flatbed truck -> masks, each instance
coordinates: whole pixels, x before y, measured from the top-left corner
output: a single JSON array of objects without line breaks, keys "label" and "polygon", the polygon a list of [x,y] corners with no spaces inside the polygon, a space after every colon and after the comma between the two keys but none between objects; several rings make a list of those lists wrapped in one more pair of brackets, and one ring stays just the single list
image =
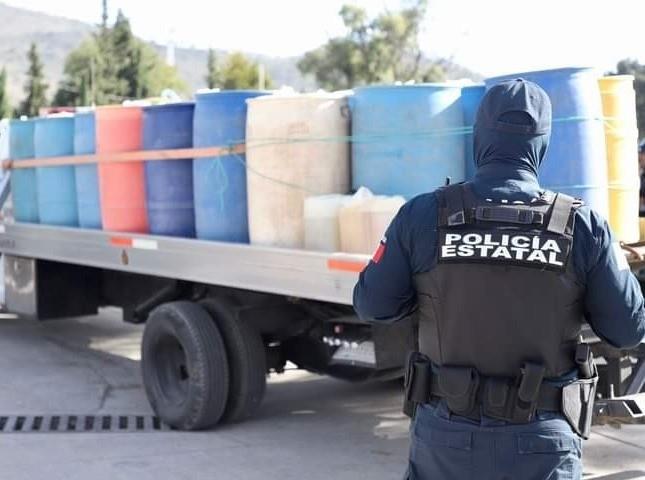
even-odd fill
[{"label": "flatbed truck", "polygon": [[[210,428],[222,422],[235,422],[251,416],[263,400],[268,372],[282,372],[287,362],[310,371],[352,381],[382,380],[402,377],[406,356],[415,344],[415,326],[412,318],[391,324],[375,325],[362,322],[352,310],[352,291],[358,275],[368,262],[369,256],[306,251],[190,239],[18,223],[9,218],[0,223],[0,250],[4,259],[6,308],[22,317],[46,321],[58,318],[96,314],[101,306],[120,306],[126,322],[146,323],[142,343],[142,377],[148,398],[156,414],[167,424],[176,429],[191,430]],[[600,370],[596,422],[637,422],[645,418],[645,343],[632,350],[618,350],[602,342],[586,328],[583,337],[592,345]],[[637,276],[645,267],[645,243],[624,246],[627,259]],[[7,200],[6,184],[0,202]]]}]

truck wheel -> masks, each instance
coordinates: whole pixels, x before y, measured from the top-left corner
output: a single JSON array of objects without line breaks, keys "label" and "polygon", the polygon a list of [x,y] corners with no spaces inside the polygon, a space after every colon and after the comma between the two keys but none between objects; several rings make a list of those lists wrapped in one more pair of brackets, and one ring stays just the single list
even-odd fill
[{"label": "truck wheel", "polygon": [[147,321],[142,342],[142,374],[147,397],[154,411],[165,423],[179,430],[197,430],[211,427],[218,423],[224,412],[229,389],[229,378],[227,358],[223,340],[217,328],[204,308],[197,304],[185,301],[178,301],[160,305],[152,311]]},{"label": "truck wheel", "polygon": [[200,302],[210,314],[222,335],[225,344],[230,374],[230,380],[227,404],[223,419],[228,422],[235,422],[251,416],[257,409],[261,403],[266,389],[266,356],[263,342],[259,333],[250,325],[239,319],[233,307],[224,300],[210,298]]}]

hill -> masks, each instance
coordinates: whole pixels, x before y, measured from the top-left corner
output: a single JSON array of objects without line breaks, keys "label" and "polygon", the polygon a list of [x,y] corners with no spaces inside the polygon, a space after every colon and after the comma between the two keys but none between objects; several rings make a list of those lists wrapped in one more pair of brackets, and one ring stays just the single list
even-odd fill
[{"label": "hill", "polygon": [[[91,34],[95,26],[75,20],[14,7],[0,3],[0,18],[3,24],[0,30],[0,68],[6,66],[8,73],[8,94],[15,105],[23,96],[22,90],[25,80],[25,72],[28,66],[26,56],[31,42],[35,42],[40,52],[51,97],[61,78],[66,57],[80,42]],[[247,53],[248,56],[262,63],[276,86],[288,85],[298,90],[311,90],[316,88],[315,81],[302,75],[297,68],[298,57],[276,57]],[[175,48],[176,67],[192,91],[205,87],[204,77],[206,72],[207,51],[193,48]],[[469,77],[480,80],[480,76],[458,65],[442,60],[442,65],[446,70],[449,78]],[[151,44],[163,57],[166,53],[166,46]],[[224,56],[226,52],[221,51],[219,55]]]}]

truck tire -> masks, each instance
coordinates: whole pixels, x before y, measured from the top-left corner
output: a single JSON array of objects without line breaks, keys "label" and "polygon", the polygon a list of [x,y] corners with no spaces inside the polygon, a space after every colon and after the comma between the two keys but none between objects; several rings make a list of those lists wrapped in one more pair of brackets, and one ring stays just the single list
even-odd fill
[{"label": "truck tire", "polygon": [[236,314],[234,306],[225,300],[210,298],[202,301],[201,305],[208,311],[221,333],[224,340],[229,368],[229,389],[227,405],[223,418],[226,422],[237,422],[249,417],[255,412],[261,403],[266,389],[266,355],[264,345],[260,334],[250,325],[240,320]]},{"label": "truck tire", "polygon": [[142,343],[142,374],[147,397],[153,409],[163,422],[178,430],[199,430],[215,426],[224,413],[229,389],[229,372],[224,343],[217,328],[204,308],[193,302],[177,301],[161,305],[153,310],[147,320]]}]

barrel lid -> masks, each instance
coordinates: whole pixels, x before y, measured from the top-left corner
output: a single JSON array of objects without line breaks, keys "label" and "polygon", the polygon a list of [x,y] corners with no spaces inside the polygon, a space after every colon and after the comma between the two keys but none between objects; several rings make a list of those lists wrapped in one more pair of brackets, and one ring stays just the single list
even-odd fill
[{"label": "barrel lid", "polygon": [[48,115],[43,117],[38,117],[34,118],[36,123],[51,123],[58,122],[73,121],[74,117],[74,114],[70,112],[62,112]]},{"label": "barrel lid", "polygon": [[184,102],[173,102],[144,106],[143,109],[145,111],[152,111],[171,110],[191,108],[194,108],[195,103],[191,101],[186,101]]},{"label": "barrel lid", "polygon": [[246,103],[281,101],[294,101],[327,100],[340,100],[352,95],[353,92],[349,90],[342,90],[344,91],[331,92],[323,91],[303,93],[291,92],[286,93],[276,92],[272,94],[248,99]]},{"label": "barrel lid", "polygon": [[405,84],[385,84],[361,86],[356,88],[355,91],[364,91],[387,90],[422,90],[420,89],[433,90],[462,89],[464,85],[457,83],[443,82],[441,83],[427,83]]},{"label": "barrel lid", "polygon": [[626,82],[633,82],[635,79],[634,75],[628,74],[623,74],[619,75],[611,75],[602,77],[598,80],[602,83]]},{"label": "barrel lid", "polygon": [[569,75],[572,76],[578,74],[584,74],[593,73],[597,71],[595,68],[587,66],[579,66],[577,67],[569,67],[532,71],[528,71],[497,76],[488,78],[484,81],[488,86],[492,83],[497,83],[505,80],[526,77],[565,75]]},{"label": "barrel lid", "polygon": [[273,92],[262,90],[225,90],[214,89],[210,90],[202,90],[197,92],[195,96],[201,100],[211,98],[219,98],[223,96],[240,96],[263,95],[267,95]]},{"label": "barrel lid", "polygon": [[109,105],[103,105],[96,107],[96,111],[109,111],[114,110],[133,111],[140,110],[144,107],[134,104],[111,104]]},{"label": "barrel lid", "polygon": [[26,125],[35,123],[35,118],[31,117],[33,118],[29,118],[21,119],[23,118],[14,119],[10,119],[10,124],[13,125]]}]

